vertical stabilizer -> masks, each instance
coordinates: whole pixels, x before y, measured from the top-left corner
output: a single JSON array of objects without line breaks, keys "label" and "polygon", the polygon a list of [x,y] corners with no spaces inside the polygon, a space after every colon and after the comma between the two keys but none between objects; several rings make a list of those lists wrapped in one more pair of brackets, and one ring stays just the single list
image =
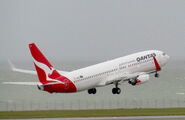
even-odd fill
[{"label": "vertical stabilizer", "polygon": [[33,58],[35,67],[38,75],[38,77],[41,83],[43,83],[47,81],[48,79],[48,75],[52,73],[53,71],[53,67],[50,63],[38,48],[34,43],[30,43],[32,44],[29,44],[30,51]]}]

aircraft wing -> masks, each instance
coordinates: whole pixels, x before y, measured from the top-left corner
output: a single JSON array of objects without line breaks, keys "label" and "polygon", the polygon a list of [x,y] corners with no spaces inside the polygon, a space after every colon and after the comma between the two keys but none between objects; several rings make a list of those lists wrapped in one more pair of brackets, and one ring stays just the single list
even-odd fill
[{"label": "aircraft wing", "polygon": [[129,79],[133,79],[138,77],[139,75],[146,74],[145,72],[138,72],[136,73],[129,73],[125,75],[125,79],[122,80],[124,81],[128,81]]},{"label": "aircraft wing", "polygon": [[8,84],[21,85],[42,85],[42,83],[38,82],[2,82],[2,84]]},{"label": "aircraft wing", "polygon": [[12,71],[24,73],[36,75],[37,74],[36,71],[30,70],[28,70],[16,68],[10,60],[8,60],[10,66]]},{"label": "aircraft wing", "polygon": [[122,82],[128,81],[132,79],[134,79],[141,75],[146,74],[148,73],[142,72],[138,72],[136,73],[126,73],[122,74],[124,73],[118,74],[117,75],[117,76],[110,77],[106,77],[108,78],[104,80],[99,83],[98,86],[102,86],[114,83],[119,82],[119,83]]},{"label": "aircraft wing", "polygon": [[[37,75],[37,72],[33,70],[27,70],[18,68],[17,69],[9,59],[8,61],[9,63],[12,71],[23,73],[35,75]],[[67,71],[63,71],[57,70],[60,74],[64,74],[69,73]]]}]

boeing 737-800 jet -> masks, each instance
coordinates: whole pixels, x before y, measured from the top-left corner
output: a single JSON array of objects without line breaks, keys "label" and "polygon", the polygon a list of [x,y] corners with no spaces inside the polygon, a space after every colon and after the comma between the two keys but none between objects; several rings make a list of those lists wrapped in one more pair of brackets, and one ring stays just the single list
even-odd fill
[{"label": "boeing 737-800 jet", "polygon": [[154,73],[155,77],[159,77],[158,71],[160,71],[163,66],[167,63],[169,59],[168,55],[161,51],[156,50],[152,50],[140,52],[112,60],[94,65],[80,69],[69,72],[61,71],[55,69],[38,48],[33,42],[29,46],[30,51],[33,58],[33,61],[36,71],[32,71],[20,69],[13,67],[14,72],[15,71],[32,74],[37,74],[40,82],[3,82],[6,84],[10,84],[33,85],[37,85],[40,90],[46,91],[50,93],[69,93],[87,90],[89,94],[96,94],[96,88],[112,84],[116,85],[112,90],[112,94],[121,94],[121,89],[117,86],[121,83],[125,81],[132,85],[138,85],[147,82],[149,79],[149,74]]}]

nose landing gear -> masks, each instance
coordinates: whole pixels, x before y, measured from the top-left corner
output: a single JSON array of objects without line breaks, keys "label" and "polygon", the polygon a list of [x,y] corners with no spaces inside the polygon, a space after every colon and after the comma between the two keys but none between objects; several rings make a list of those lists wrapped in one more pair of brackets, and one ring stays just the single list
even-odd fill
[{"label": "nose landing gear", "polygon": [[156,72],[154,76],[157,78],[159,78],[160,75]]}]

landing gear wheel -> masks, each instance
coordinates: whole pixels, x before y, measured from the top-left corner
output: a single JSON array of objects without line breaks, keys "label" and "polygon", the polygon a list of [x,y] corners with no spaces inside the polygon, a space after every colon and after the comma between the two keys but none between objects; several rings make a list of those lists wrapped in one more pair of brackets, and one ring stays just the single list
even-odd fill
[{"label": "landing gear wheel", "polygon": [[93,88],[93,94],[96,94],[96,88]]},{"label": "landing gear wheel", "polygon": [[154,76],[157,78],[159,77],[159,74],[157,73],[156,72]]},{"label": "landing gear wheel", "polygon": [[119,88],[118,87],[118,83],[119,82],[115,83],[115,88],[112,89],[112,93],[115,94],[120,94],[121,93],[121,89]]},{"label": "landing gear wheel", "polygon": [[119,88],[117,88],[117,94],[120,94],[121,93],[121,89]]},{"label": "landing gear wheel", "polygon": [[88,91],[88,94],[92,94],[92,90],[90,88]]},{"label": "landing gear wheel", "polygon": [[116,94],[117,92],[116,88],[113,88],[112,91],[113,94]]},{"label": "landing gear wheel", "polygon": [[89,89],[88,92],[90,94],[96,94],[96,88],[91,88],[93,89]]},{"label": "landing gear wheel", "polygon": [[113,88],[112,91],[113,94],[120,94],[121,93],[121,89],[119,88]]}]

